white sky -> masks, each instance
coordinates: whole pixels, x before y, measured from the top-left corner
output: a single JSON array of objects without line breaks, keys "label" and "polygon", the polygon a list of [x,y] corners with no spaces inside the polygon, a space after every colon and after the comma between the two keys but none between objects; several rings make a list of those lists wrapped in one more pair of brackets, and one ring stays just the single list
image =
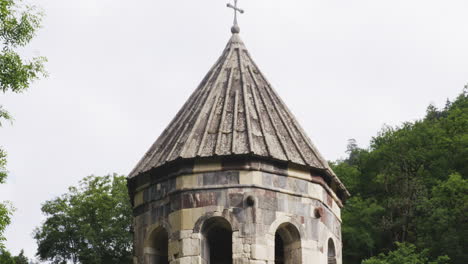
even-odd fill
[{"label": "white sky", "polygon": [[[198,84],[221,53],[230,36],[232,12],[224,6],[228,0],[174,0],[170,1],[140,0],[33,0],[45,11],[44,27],[26,50],[26,54],[48,56],[50,77],[34,83],[30,90],[22,94],[1,94],[1,103],[15,116],[15,122],[0,129],[0,143],[9,153],[9,183],[0,186],[0,200],[11,200],[17,208],[12,224],[7,231],[7,246],[15,255],[23,248],[28,256],[35,255],[36,245],[31,233],[43,220],[40,209],[42,203],[67,191],[67,187],[90,174],[101,175],[114,172],[127,174],[162,131]],[[240,19],[242,38],[262,70],[327,159],[334,160],[343,157],[348,139],[354,138],[364,147],[384,124],[396,125],[423,117],[428,104],[444,105],[447,98],[454,98],[468,81],[468,0],[289,0],[285,1],[241,0],[239,5],[247,11]]]}]

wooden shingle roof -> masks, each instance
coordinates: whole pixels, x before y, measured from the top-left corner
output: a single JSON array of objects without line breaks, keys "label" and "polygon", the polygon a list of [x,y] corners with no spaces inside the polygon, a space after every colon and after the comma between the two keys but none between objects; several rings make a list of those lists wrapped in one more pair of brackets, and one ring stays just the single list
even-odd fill
[{"label": "wooden shingle roof", "polygon": [[327,162],[321,155],[283,102],[254,62],[238,34],[233,34],[220,58],[208,73],[202,82],[168,126],[130,174],[130,178],[179,159],[188,159],[226,156],[249,155],[287,162],[325,171],[342,190],[347,190],[329,167]]}]

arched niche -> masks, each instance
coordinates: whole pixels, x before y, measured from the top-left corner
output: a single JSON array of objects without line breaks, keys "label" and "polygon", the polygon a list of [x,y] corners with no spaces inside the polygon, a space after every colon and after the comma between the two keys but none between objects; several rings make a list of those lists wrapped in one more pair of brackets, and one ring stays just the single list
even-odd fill
[{"label": "arched niche", "polygon": [[328,254],[327,252],[328,260],[328,264],[335,264],[337,263],[336,258],[336,251],[334,243],[332,238],[331,237],[328,241]]},{"label": "arched niche", "polygon": [[279,226],[275,234],[275,264],[302,264],[302,258],[301,239],[300,234],[297,228],[293,224],[289,223],[285,223]]},{"label": "arched niche", "polygon": [[202,227],[202,246],[201,250],[202,264],[232,264],[232,228],[229,222],[225,219],[221,217],[213,217],[206,220],[205,221]]},{"label": "arched niche", "polygon": [[168,233],[164,227],[159,227],[154,230],[150,234],[145,245],[144,252],[144,264],[169,264],[168,257],[168,248],[169,238]]}]

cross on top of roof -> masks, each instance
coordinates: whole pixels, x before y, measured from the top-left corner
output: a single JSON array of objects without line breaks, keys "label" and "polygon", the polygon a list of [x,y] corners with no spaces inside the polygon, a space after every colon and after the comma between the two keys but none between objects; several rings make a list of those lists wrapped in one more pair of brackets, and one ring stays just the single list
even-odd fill
[{"label": "cross on top of roof", "polygon": [[234,21],[233,25],[231,29],[231,32],[234,34],[236,34],[240,32],[240,27],[238,26],[237,15],[238,12],[242,14],[244,13],[244,10],[238,7],[237,4],[238,0],[234,0],[234,5],[233,5],[230,3],[227,4],[227,5],[228,8],[232,8],[234,11]]}]

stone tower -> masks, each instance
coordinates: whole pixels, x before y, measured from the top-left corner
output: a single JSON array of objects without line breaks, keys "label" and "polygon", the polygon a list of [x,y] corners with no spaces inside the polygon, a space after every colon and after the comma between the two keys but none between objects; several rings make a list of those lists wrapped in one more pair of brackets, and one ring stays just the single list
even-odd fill
[{"label": "stone tower", "polygon": [[331,169],[257,66],[239,36],[239,29],[234,27],[233,34],[221,56],[173,120],[130,174],[127,182],[134,210],[134,264],[264,264],[341,263],[341,225],[340,210],[349,193]]}]

